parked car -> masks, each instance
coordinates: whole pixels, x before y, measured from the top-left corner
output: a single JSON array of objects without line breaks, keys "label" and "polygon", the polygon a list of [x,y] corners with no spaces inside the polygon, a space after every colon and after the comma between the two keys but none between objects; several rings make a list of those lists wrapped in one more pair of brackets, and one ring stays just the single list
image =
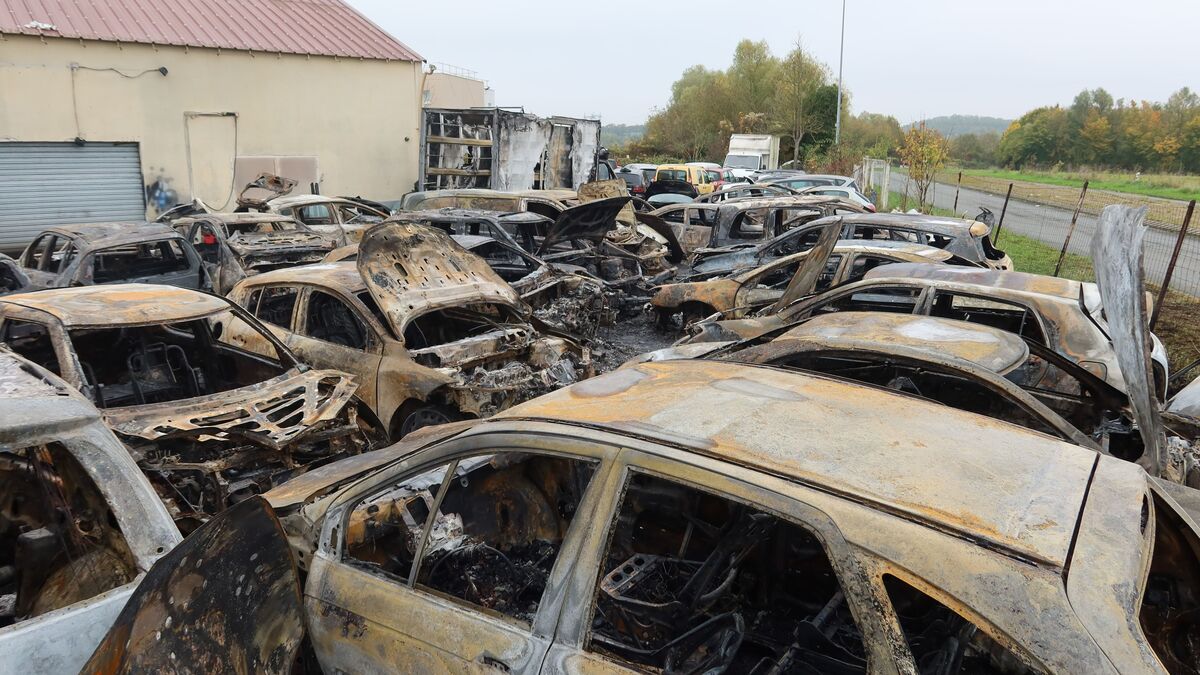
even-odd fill
[{"label": "parked car", "polygon": [[166,509],[124,445],[105,427],[96,408],[56,375],[0,347],[0,571],[0,671],[37,675],[79,672],[110,627],[144,573],[182,538]]},{"label": "parked car", "polygon": [[233,503],[263,492],[315,465],[369,450],[382,438],[382,431],[368,410],[352,397],[358,387],[353,377],[341,371],[309,369],[255,319],[225,298],[186,289],[144,283],[43,290],[0,298],[0,340],[18,354],[57,374],[101,409],[102,419],[129,448],[181,529],[187,532]]},{"label": "parked car", "polygon": [[[952,664],[955,672],[1192,672],[1192,645],[1200,632],[1200,533],[1187,509],[1140,467],[1037,432],[891,391],[772,367],[720,362],[640,363],[540,398],[491,419],[443,428],[383,452],[334,464],[248,504],[201,540],[185,542],[172,557],[231,578],[248,578],[305,609],[276,630],[227,632],[216,655],[276,653],[279,672],[291,665],[280,645],[296,647],[303,629],[324,672],[502,670],[508,672],[919,672],[933,664]],[[230,593],[201,595],[204,609],[158,609],[171,570],[161,563],[163,583],[142,585],[93,663],[167,662],[166,646],[205,641],[213,614],[241,616],[247,601]],[[204,548],[209,539],[234,540],[248,528],[258,545],[239,556]],[[276,550],[285,537],[295,555],[249,556],[250,550]],[[157,639],[130,641],[122,635],[133,626]]]},{"label": "parked car", "polygon": [[390,214],[380,205],[342,197],[331,197],[315,194],[290,195],[297,184],[296,180],[267,173],[262,173],[244,187],[238,198],[236,212],[249,212],[272,213],[287,216],[305,224],[312,230],[334,238],[342,244],[359,240],[364,229],[371,224],[380,222]]},{"label": "parked car", "polygon": [[757,182],[766,184],[781,185],[797,190],[802,190],[816,186],[839,186],[850,187],[857,191],[859,187],[853,179],[845,176],[799,173],[790,174],[778,174],[759,178]]},{"label": "parked car", "polygon": [[[1005,252],[995,248],[990,241],[990,227],[982,222],[921,215],[862,213],[860,207],[838,209],[843,227],[842,238],[876,241],[900,241],[942,248],[967,261],[1000,270],[1012,270],[1012,260]],[[712,274],[761,264],[776,257],[804,250],[813,245],[821,229],[830,222],[829,218],[809,219],[797,222],[766,240],[739,242],[730,236],[718,238],[714,244],[694,251],[691,265],[694,273]],[[804,199],[837,199],[810,195]],[[740,207],[753,202],[733,202]]]},{"label": "parked car", "polygon": [[653,185],[658,182],[667,181],[683,182],[692,186],[699,195],[711,193],[715,189],[705,168],[686,164],[665,164],[657,167]]},{"label": "parked car", "polygon": [[[689,342],[740,340],[755,337],[822,313],[849,311],[870,311],[917,314],[981,323],[1015,333],[1065,356],[1122,392],[1127,392],[1112,341],[1104,329],[1104,320],[1098,288],[1093,284],[1030,274],[944,265],[894,264],[870,270],[863,280],[805,298],[769,314],[741,319],[695,323]],[[1169,371],[1165,351],[1157,338],[1153,338],[1154,379],[1160,392],[1164,392]]]},{"label": "parked car", "polygon": [[[812,250],[787,255],[731,275],[712,278],[698,275],[659,287],[650,301],[662,326],[666,326],[675,315],[682,314],[684,326],[719,312],[726,319],[741,317],[777,301]],[[814,288],[815,292],[862,279],[867,272],[880,266],[900,262],[938,264],[970,264],[942,249],[904,242],[880,242],[838,241],[828,256]]]},{"label": "parked car", "polygon": [[537,394],[591,375],[589,353],[570,338],[542,334],[530,324],[530,306],[481,259],[465,251],[440,229],[391,220],[366,232],[355,261],[277,270],[246,279],[232,290],[229,297],[267,324],[301,359],[318,367],[335,367],[356,375],[361,385],[359,394],[395,440],[424,426],[449,422],[465,416],[485,417]]},{"label": "parked car", "polygon": [[47,229],[36,237],[18,259],[26,277],[25,290],[116,283],[156,283],[195,289],[206,289],[209,285],[200,257],[189,241],[166,225],[157,223],[105,223],[59,226]]},{"label": "parked car", "polygon": [[648,182],[644,178],[642,173],[623,169],[616,175],[626,183],[630,195],[634,197],[644,198],[645,196]]},{"label": "parked car", "polygon": [[698,196],[694,201],[698,203],[715,203],[735,199],[791,196],[801,194],[797,191],[783,186],[733,182],[707,195]]},{"label": "parked car", "polygon": [[672,226],[684,251],[693,257],[693,266],[699,256],[714,254],[726,247],[752,246],[758,242],[768,240],[789,230],[828,216],[861,213],[863,209],[855,204],[828,197],[812,195],[802,196],[728,200],[717,204],[687,203],[666,206],[650,212]]},{"label": "parked car", "polygon": [[837,197],[845,200],[854,202],[860,204],[867,212],[876,213],[876,208],[873,202],[855,188],[847,186],[815,186],[801,190],[801,194],[814,194]]},{"label": "parked car", "polygon": [[330,251],[347,243],[344,235],[327,235],[312,230],[298,221],[286,216],[261,213],[211,213],[175,219],[172,226],[191,243],[200,255],[214,291],[224,295],[241,279],[269,270],[318,262]]}]

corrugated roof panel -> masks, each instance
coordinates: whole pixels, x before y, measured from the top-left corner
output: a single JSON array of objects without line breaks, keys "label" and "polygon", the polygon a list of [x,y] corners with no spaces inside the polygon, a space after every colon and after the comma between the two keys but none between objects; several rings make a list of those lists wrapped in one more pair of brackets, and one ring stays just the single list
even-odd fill
[{"label": "corrugated roof panel", "polygon": [[422,57],[340,0],[0,0],[0,33],[139,43],[390,60],[421,61]]}]

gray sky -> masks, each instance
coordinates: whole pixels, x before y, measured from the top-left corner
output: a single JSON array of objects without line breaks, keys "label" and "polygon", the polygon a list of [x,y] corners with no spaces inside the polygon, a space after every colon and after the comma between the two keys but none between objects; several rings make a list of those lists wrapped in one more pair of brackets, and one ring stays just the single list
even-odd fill
[{"label": "gray sky", "polygon": [[[847,0],[844,83],[853,96],[853,110],[892,114],[902,122],[955,113],[1015,117],[1040,104],[1067,103],[1083,88],[1105,87],[1115,98],[1163,100],[1182,85],[1200,89],[1200,0],[1009,0],[1003,3],[974,0]],[[670,85],[685,68],[698,63],[713,69],[725,69],[740,38],[766,39],[777,56],[785,54],[799,35],[808,51],[827,64],[837,77],[840,4],[835,0],[767,0],[676,3],[653,0],[593,3],[522,0],[458,0],[448,3],[347,0],[353,6],[433,63],[444,62],[476,71],[495,89],[497,105],[522,107],[539,115],[600,115],[606,123],[639,123],[668,100]]]}]

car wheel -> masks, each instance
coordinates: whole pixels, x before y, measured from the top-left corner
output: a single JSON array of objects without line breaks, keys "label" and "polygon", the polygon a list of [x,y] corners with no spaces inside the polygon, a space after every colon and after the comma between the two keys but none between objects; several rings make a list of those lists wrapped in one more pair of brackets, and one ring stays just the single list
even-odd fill
[{"label": "car wheel", "polygon": [[420,405],[411,411],[404,419],[400,426],[399,437],[402,438],[412,432],[425,427],[449,423],[456,420],[458,416],[447,409],[436,405]]}]

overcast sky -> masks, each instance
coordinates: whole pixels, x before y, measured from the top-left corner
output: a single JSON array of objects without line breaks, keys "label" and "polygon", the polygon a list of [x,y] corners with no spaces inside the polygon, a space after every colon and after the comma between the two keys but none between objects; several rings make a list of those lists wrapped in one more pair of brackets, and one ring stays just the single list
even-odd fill
[{"label": "overcast sky", "polygon": [[[893,114],[903,123],[926,117],[960,113],[1013,118],[1038,105],[1069,102],[1081,88],[1105,87],[1115,98],[1163,100],[1182,85],[1200,89],[1200,0],[1035,0],[847,0],[844,84],[852,94],[853,110]],[[600,115],[605,123],[638,123],[667,102],[671,83],[688,67],[698,63],[712,69],[728,68],[736,42],[744,38],[767,41],[776,55],[784,55],[799,36],[807,50],[837,73],[840,5],[836,0],[782,0],[665,2],[661,0],[609,2],[556,2],[525,0],[458,0],[449,3],[347,0],[352,5],[432,63],[445,63],[473,70],[494,89],[498,106],[520,106],[539,115]]]}]

